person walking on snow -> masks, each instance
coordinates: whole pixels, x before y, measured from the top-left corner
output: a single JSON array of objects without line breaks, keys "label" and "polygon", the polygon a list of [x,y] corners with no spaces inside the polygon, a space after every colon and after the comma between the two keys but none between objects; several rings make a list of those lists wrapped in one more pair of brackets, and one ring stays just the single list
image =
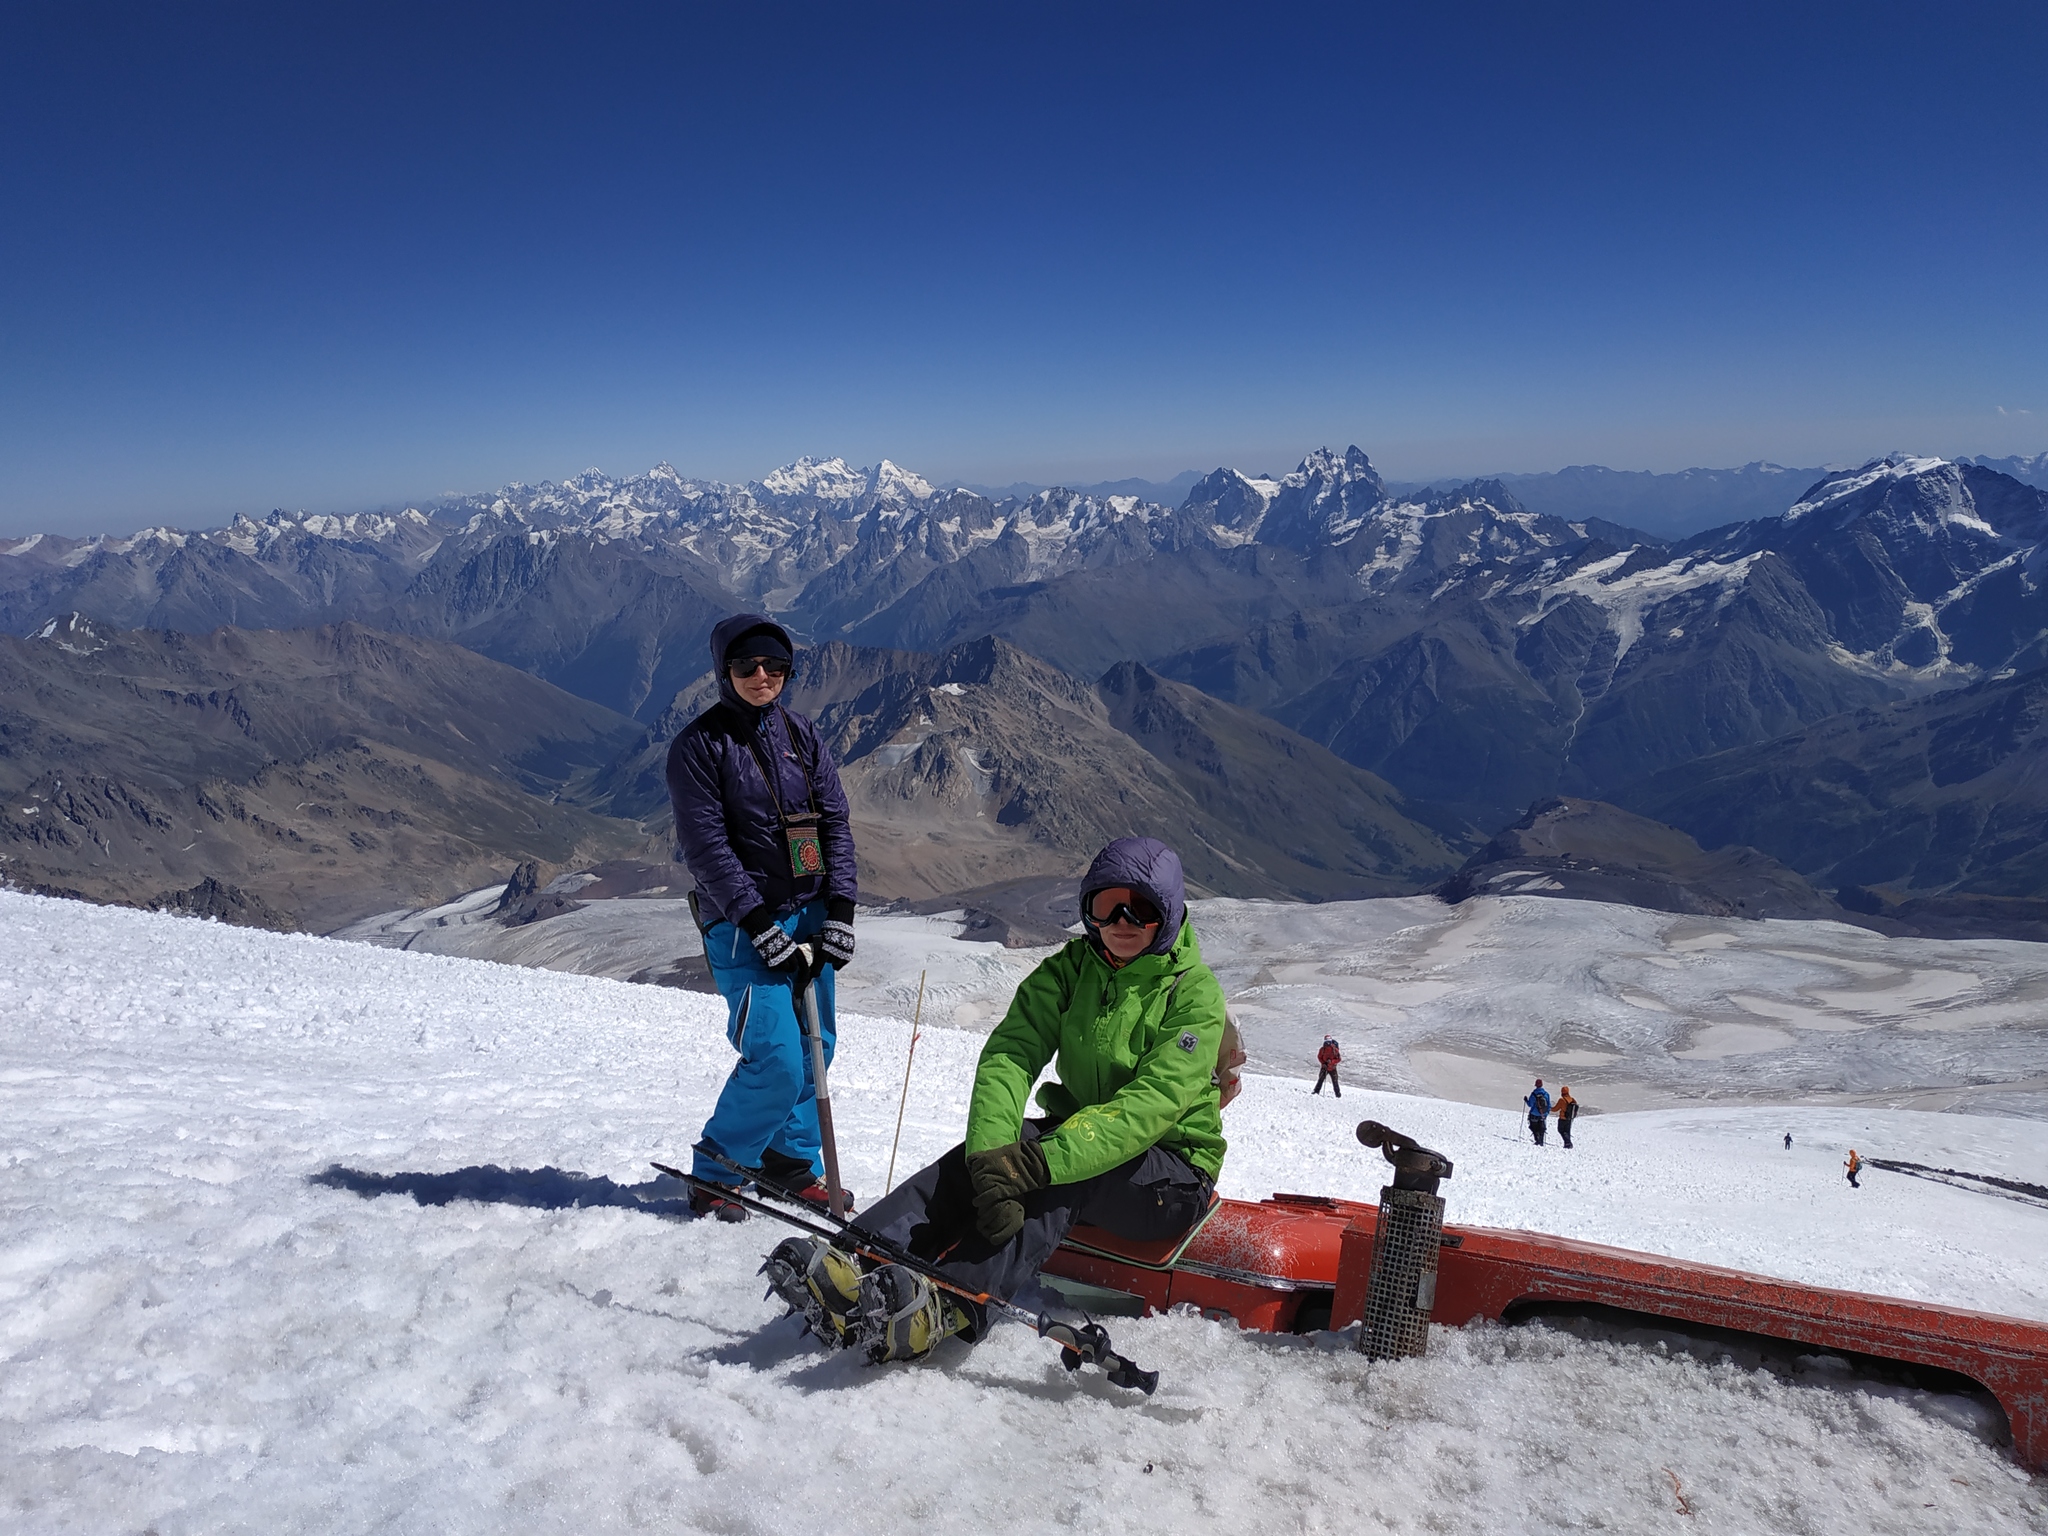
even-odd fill
[{"label": "person walking on snow", "polygon": [[1319,1095],[1324,1082],[1328,1081],[1336,1098],[1341,1098],[1341,1086],[1338,1080],[1337,1068],[1341,1061],[1341,1053],[1334,1036],[1326,1034],[1324,1042],[1316,1054],[1321,1068],[1312,1093]]},{"label": "person walking on snow", "polygon": [[1554,1108],[1558,1131],[1564,1148],[1568,1150],[1573,1148],[1572,1133],[1574,1123],[1580,1107],[1578,1102],[1572,1095],[1568,1085],[1563,1085]]},{"label": "person walking on snow", "polygon": [[1545,1144],[1546,1119],[1551,1107],[1550,1097],[1543,1087],[1542,1079],[1537,1078],[1531,1094],[1525,1097],[1529,1128],[1535,1143],[1540,1146]]},{"label": "person walking on snow", "polygon": [[[1187,920],[1182,865],[1173,850],[1151,838],[1125,837],[1100,850],[1082,883],[1079,909],[1085,930],[1027,975],[979,1056],[964,1140],[866,1211],[855,1225],[934,1264],[946,1278],[976,1292],[1013,1300],[1034,1285],[1040,1266],[1078,1222],[1142,1243],[1177,1238],[1206,1212],[1224,1158],[1219,1055],[1227,1031],[1224,997]],[[862,1347],[871,1362],[921,1358],[950,1334],[976,1341],[989,1326],[983,1307],[943,1291],[905,1265],[885,1264],[866,1270],[855,1257],[817,1237],[787,1239],[763,1268],[773,1287],[824,1341]],[[1058,1070],[1035,1094],[1042,1115],[1028,1118],[1028,1096],[1048,1064]]]},{"label": "person walking on snow", "polygon": [[[710,641],[720,700],[681,730],[672,741],[665,766],[680,854],[693,876],[711,978],[728,1005],[728,1039],[740,1056],[701,1135],[700,1145],[824,1206],[816,1090],[796,1011],[807,976],[799,944],[810,943],[819,958],[812,978],[826,1062],[835,1044],[835,973],[853,960],[857,881],[848,807],[834,763],[811,721],[778,703],[794,664],[789,632],[759,615],[739,614],[718,624]],[[737,1185],[738,1177],[698,1152],[691,1169],[691,1209],[729,1221],[745,1220],[746,1210],[720,1193]]]},{"label": "person walking on snow", "polygon": [[1860,1188],[1858,1181],[1858,1175],[1863,1164],[1856,1150],[1851,1148],[1845,1164],[1848,1182],[1851,1187]]}]

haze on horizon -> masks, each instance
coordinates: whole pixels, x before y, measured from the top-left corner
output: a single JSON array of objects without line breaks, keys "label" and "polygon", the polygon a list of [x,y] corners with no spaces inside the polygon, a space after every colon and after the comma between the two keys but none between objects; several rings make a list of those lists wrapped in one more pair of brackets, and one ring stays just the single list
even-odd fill
[{"label": "haze on horizon", "polygon": [[1284,472],[1316,445],[1359,443],[1395,481],[1602,463],[1621,469],[1857,462],[1888,450],[1997,455],[2048,450],[2047,121],[2034,71],[2048,51],[2048,12],[2026,7],[1580,8],[1568,16],[1500,5],[1418,17],[1399,7],[1302,7],[1275,14],[1184,8],[678,8],[102,6],[16,6],[0,22],[13,79],[0,108],[0,535],[206,525],[276,507],[350,511],[666,459],[688,474],[745,482],[804,454],[899,462],[938,483],[1081,483],[1218,466]]}]

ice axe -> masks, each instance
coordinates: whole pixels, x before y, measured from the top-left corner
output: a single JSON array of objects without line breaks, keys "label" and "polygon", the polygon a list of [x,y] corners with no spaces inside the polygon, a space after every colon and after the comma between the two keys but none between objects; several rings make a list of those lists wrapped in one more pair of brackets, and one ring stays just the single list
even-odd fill
[{"label": "ice axe", "polygon": [[822,1031],[815,991],[816,979],[828,962],[809,942],[796,945],[801,960],[802,978],[797,1001],[800,1026],[808,1042],[814,1086],[830,1214],[843,1220],[850,1212],[850,1203],[843,1194],[832,1118]]}]

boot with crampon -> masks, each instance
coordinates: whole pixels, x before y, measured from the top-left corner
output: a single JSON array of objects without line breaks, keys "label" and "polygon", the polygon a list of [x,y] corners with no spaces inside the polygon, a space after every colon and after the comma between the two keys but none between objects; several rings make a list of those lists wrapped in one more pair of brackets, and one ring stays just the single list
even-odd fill
[{"label": "boot with crampon", "polygon": [[856,1257],[833,1247],[824,1237],[810,1236],[788,1238],[776,1248],[759,1271],[768,1279],[769,1291],[805,1319],[805,1329],[829,1347],[842,1347],[853,1342],[863,1278]]},{"label": "boot with crampon", "polygon": [[949,1335],[972,1332],[976,1320],[969,1306],[906,1266],[886,1263],[861,1277],[858,1308],[849,1343],[864,1347],[869,1363],[922,1359]]}]

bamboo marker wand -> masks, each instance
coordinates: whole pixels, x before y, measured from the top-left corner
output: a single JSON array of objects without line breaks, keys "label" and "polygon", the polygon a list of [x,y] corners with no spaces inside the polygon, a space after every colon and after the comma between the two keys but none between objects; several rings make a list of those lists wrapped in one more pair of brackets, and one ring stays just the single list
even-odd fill
[{"label": "bamboo marker wand", "polygon": [[906,1072],[895,1132],[885,1188],[885,1196],[893,1187],[893,1173],[898,1151],[915,1049],[920,1033],[922,1000],[928,971],[921,971],[913,1022],[913,1031],[906,1063]]}]

